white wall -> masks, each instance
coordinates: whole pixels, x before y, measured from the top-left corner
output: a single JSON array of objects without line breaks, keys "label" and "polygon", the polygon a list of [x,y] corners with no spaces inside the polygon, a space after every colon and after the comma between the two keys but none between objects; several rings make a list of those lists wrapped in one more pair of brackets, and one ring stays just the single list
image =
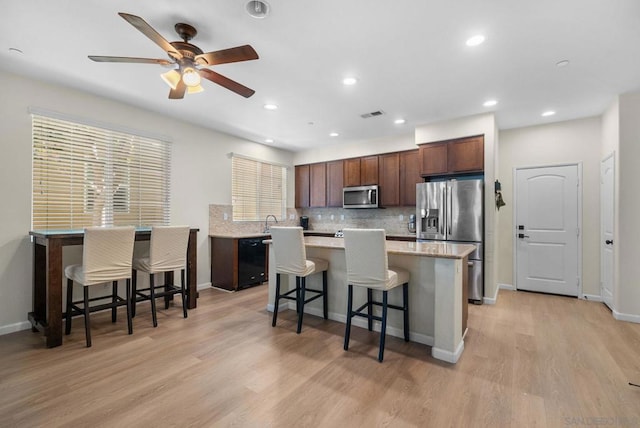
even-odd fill
[{"label": "white wall", "polygon": [[500,210],[499,217],[500,241],[498,254],[500,261],[498,279],[500,283],[515,285],[513,269],[513,240],[514,236],[513,215],[514,196],[513,191],[513,170],[517,167],[542,166],[582,162],[582,196],[583,200],[582,219],[582,268],[583,294],[600,296],[599,243],[600,211],[599,204],[599,185],[601,130],[601,121],[599,117],[590,118],[516,129],[500,131],[500,172],[503,194],[507,205]]},{"label": "white wall", "polygon": [[[0,72],[2,94],[0,122],[0,187],[4,202],[0,222],[0,334],[25,327],[27,316],[32,304],[32,247],[29,239],[31,199],[31,119],[28,109],[32,107],[52,111],[71,116],[141,131],[148,134],[168,136],[172,141],[171,218],[172,224],[187,224],[201,229],[198,235],[198,284],[207,284],[210,280],[208,232],[209,204],[231,204],[231,162],[226,153],[233,152],[292,166],[293,156],[291,152],[271,148],[116,102],[74,90]],[[289,205],[293,207],[293,172],[289,177]],[[65,264],[69,257],[77,257],[77,251],[65,251]]]},{"label": "white wall", "polygon": [[617,318],[640,322],[640,264],[638,260],[638,242],[640,242],[640,193],[639,189],[640,177],[640,170],[638,162],[640,158],[640,92],[620,95],[619,100],[619,153],[617,166],[619,175],[619,187],[617,204],[618,208],[617,215],[618,229],[619,233],[614,238],[618,243],[616,247],[617,266],[619,270],[617,292],[614,298]]},{"label": "white wall", "polygon": [[420,144],[476,135],[484,135],[484,150],[485,210],[485,226],[484,255],[485,283],[484,292],[485,302],[495,302],[497,294],[497,271],[498,267],[497,248],[498,232],[493,185],[494,181],[498,179],[497,170],[498,159],[497,134],[497,127],[494,115],[489,113],[423,125],[416,127],[415,134],[415,144]]}]

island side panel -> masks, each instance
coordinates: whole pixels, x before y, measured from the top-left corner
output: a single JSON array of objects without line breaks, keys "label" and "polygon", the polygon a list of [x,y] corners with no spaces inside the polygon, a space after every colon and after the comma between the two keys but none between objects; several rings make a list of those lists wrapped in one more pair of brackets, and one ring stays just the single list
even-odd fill
[{"label": "island side panel", "polygon": [[464,348],[464,343],[462,339],[462,328],[463,308],[462,297],[463,269],[467,269],[467,265],[463,265],[463,259],[436,259],[435,296],[436,305],[435,312],[434,344],[432,350],[432,357],[452,363],[457,362]]}]

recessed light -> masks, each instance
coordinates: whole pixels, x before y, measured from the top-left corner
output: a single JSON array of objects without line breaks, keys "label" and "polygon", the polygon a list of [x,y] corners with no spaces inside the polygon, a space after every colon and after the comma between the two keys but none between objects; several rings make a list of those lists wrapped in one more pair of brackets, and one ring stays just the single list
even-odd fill
[{"label": "recessed light", "polygon": [[347,77],[343,79],[342,83],[347,86],[354,85],[357,83],[358,79],[354,77]]},{"label": "recessed light", "polygon": [[403,124],[407,121],[405,119],[399,118],[401,119],[397,119],[393,122],[396,124],[401,125],[399,124]]},{"label": "recessed light", "polygon": [[336,132],[332,132],[328,135],[331,137],[336,137],[340,135]]},{"label": "recessed light", "polygon": [[483,103],[484,108],[485,107],[491,107],[497,105],[498,101],[496,100],[488,100]]},{"label": "recessed light", "polygon": [[554,111],[547,111],[543,112],[541,116],[546,117],[552,116],[556,114],[556,112]]},{"label": "recessed light", "polygon": [[485,40],[485,36],[481,35],[475,35],[466,40],[466,45],[469,46],[476,46],[482,44]]},{"label": "recessed light", "polygon": [[278,106],[274,104],[265,104],[264,107],[265,109],[270,110],[277,110],[278,108]]},{"label": "recessed light", "polygon": [[255,18],[261,19],[264,18],[268,15],[270,8],[268,3],[264,1],[249,1],[246,5],[246,10],[249,15]]},{"label": "recessed light", "polygon": [[568,60],[562,60],[556,63],[557,68],[558,67],[564,67],[568,65],[569,65],[570,61]]},{"label": "recessed light", "polygon": [[272,139],[267,139],[266,138],[265,143],[272,143],[275,141]]}]

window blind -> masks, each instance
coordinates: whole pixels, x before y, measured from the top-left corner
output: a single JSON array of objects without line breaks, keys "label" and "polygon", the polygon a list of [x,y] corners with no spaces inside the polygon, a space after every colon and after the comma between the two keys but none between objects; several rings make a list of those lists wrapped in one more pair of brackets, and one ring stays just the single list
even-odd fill
[{"label": "window blind", "polygon": [[281,219],[286,218],[286,167],[258,161],[234,155],[232,159],[232,197],[233,221],[255,221],[264,220],[266,216],[272,214]]},{"label": "window blind", "polygon": [[75,229],[90,226],[114,226],[125,225],[146,226],[169,223],[170,146],[168,142],[126,133],[34,114],[32,120],[33,163],[32,168],[32,230]]}]

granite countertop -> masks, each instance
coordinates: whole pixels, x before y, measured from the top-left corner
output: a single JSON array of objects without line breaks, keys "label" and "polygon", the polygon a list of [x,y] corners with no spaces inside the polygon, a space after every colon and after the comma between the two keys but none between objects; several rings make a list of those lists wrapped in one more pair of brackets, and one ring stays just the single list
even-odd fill
[{"label": "granite countertop", "polygon": [[[472,253],[477,248],[472,244],[455,244],[443,242],[420,242],[398,241],[387,241],[386,244],[388,254],[395,254],[432,257],[441,258],[462,259]],[[338,249],[344,249],[344,239],[318,236],[306,236],[304,244],[308,247]],[[270,240],[263,241],[269,245]]]}]

